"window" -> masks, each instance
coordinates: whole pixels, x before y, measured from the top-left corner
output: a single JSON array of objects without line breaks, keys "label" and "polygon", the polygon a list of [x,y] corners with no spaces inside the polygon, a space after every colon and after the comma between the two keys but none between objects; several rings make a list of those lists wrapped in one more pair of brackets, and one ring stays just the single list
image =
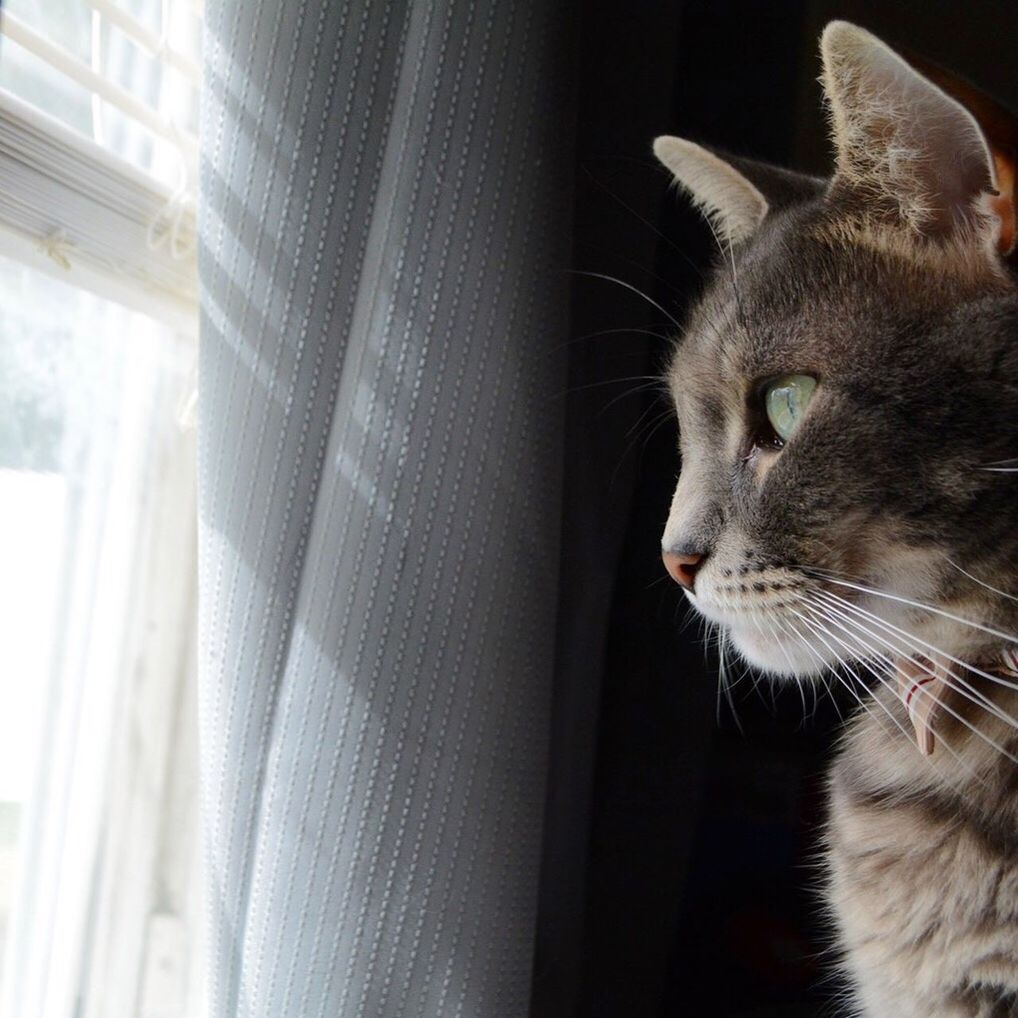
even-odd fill
[{"label": "window", "polygon": [[7,0],[0,26],[0,274],[0,621],[0,1011],[2,1017],[191,1018],[201,1014],[195,681],[194,393],[197,325],[192,188],[199,18],[194,5],[163,0]]}]

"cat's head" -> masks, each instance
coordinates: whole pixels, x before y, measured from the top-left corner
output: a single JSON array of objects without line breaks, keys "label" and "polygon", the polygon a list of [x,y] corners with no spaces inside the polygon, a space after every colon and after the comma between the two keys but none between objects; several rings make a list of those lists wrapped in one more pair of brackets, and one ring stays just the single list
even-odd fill
[{"label": "cat's head", "polygon": [[723,254],[677,343],[667,378],[679,419],[682,467],[663,538],[664,561],[700,613],[722,626],[746,660],[771,672],[802,675],[880,651],[917,654],[933,648],[969,660],[984,659],[1018,629],[1018,471],[1018,404],[1018,288],[1011,263],[1015,238],[1014,153],[973,112],[861,28],[835,21],[822,36],[824,80],[837,163],[831,179],[814,178],[715,154],[679,138],[657,138],[654,152],[711,222]]}]

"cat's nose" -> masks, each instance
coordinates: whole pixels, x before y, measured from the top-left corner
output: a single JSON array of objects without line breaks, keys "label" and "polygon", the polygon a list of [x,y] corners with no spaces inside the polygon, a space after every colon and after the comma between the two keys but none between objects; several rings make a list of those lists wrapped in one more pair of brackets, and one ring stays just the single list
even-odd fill
[{"label": "cat's nose", "polygon": [[669,574],[675,581],[688,590],[693,591],[695,577],[706,556],[698,553],[663,551],[662,556],[665,567]]}]

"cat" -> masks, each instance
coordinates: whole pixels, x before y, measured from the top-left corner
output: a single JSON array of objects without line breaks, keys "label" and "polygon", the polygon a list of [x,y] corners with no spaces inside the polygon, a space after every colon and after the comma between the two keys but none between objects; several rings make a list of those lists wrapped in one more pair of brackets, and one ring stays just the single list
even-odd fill
[{"label": "cat", "polygon": [[678,137],[658,137],[653,151],[715,230],[722,256],[681,331],[666,377],[678,416],[682,467],[662,539],[664,564],[695,607],[751,665],[777,676],[838,678],[860,693],[860,710],[848,724],[831,770],[824,864],[826,894],[851,990],[851,1013],[876,1018],[1018,1015],[1018,689],[1013,642],[1018,632],[1018,276],[1015,269],[1015,131],[997,107],[969,87],[901,57],[867,31],[840,20],[827,25],[821,40],[823,83],[836,156],[833,176],[823,179],[716,153]]}]

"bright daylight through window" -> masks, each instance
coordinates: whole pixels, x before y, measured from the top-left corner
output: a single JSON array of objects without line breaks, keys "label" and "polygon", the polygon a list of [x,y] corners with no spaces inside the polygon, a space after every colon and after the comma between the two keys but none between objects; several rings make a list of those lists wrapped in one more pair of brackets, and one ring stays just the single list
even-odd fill
[{"label": "bright daylight through window", "polygon": [[0,18],[0,426],[0,800],[0,1018],[172,1018],[198,1018],[200,1006],[195,655],[194,399],[197,320],[194,277],[193,204],[201,9],[190,0],[5,0]]}]

